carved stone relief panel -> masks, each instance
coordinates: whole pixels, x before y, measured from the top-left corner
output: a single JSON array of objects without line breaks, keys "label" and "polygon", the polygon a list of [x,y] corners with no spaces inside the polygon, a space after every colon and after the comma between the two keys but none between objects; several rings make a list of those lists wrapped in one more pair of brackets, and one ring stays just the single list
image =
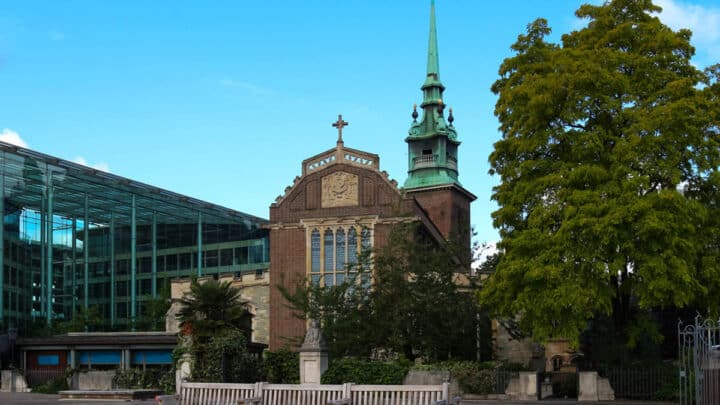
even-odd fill
[{"label": "carved stone relief panel", "polygon": [[322,192],[321,206],[324,208],[335,207],[354,206],[358,206],[358,176],[347,172],[338,171],[326,176],[322,178],[321,182]]}]

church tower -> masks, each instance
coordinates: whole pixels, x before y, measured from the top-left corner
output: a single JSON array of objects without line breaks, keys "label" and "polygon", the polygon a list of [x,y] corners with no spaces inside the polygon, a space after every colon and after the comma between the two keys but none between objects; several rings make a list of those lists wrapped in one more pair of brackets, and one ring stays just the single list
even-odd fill
[{"label": "church tower", "polygon": [[406,141],[408,145],[408,177],[404,184],[404,188],[408,196],[413,197],[427,213],[430,218],[445,238],[458,238],[465,241],[469,248],[470,218],[470,203],[477,198],[459,183],[458,158],[458,151],[460,144],[455,127],[452,109],[448,109],[447,120],[445,116],[446,105],[443,99],[444,88],[439,75],[439,62],[434,0],[431,0],[427,71],[426,80],[422,86],[423,100],[420,106],[422,116],[419,122],[417,107],[414,107],[412,124]]}]

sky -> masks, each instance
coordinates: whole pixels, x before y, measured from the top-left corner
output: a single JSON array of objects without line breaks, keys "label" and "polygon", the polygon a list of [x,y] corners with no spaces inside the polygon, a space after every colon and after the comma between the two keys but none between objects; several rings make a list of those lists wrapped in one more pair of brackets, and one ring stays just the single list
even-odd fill
[{"label": "sky", "polygon": [[[0,140],[265,218],[269,217],[269,206],[301,172],[301,160],[334,147],[338,133],[331,125],[340,113],[350,125],[343,130],[345,146],[379,154],[381,167],[402,185],[407,176],[407,146],[404,140],[412,120],[412,104],[421,102],[421,88],[425,75],[430,0],[180,1],[77,1],[0,0]],[[490,215],[497,207],[490,197],[498,179],[489,175],[488,157],[500,135],[493,111],[496,98],[489,89],[504,58],[511,56],[510,46],[530,22],[539,17],[547,18],[552,29],[551,41],[584,25],[573,13],[585,0],[436,0],[441,81],[447,86],[443,101],[453,108],[460,145],[459,164],[461,184],[479,198],[471,206],[477,242],[491,244],[499,238]],[[659,18],[674,29],[691,28],[696,53],[693,63],[702,68],[720,61],[720,0],[655,0],[664,9]]]}]

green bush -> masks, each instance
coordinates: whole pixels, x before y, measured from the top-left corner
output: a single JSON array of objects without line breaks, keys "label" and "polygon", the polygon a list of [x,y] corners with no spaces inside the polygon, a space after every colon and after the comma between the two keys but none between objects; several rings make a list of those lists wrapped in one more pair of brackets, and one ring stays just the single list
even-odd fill
[{"label": "green bush", "polygon": [[270,351],[266,351],[264,357],[264,365],[267,381],[271,383],[286,384],[296,384],[300,382],[299,369],[299,353],[290,351],[286,347],[274,352]]},{"label": "green bush", "polygon": [[247,352],[244,333],[237,330],[231,330],[222,335],[211,337],[206,343],[194,344],[191,348],[191,352],[194,357],[192,377],[194,381],[209,382],[233,382],[242,383],[263,381],[265,377],[262,362]]},{"label": "green bush", "polygon": [[64,377],[58,377],[40,385],[31,388],[34,393],[49,394],[56,394],[60,391],[67,390],[69,389],[67,382],[67,379],[63,376]]},{"label": "green bush", "polygon": [[337,384],[348,383],[365,384],[388,385],[402,384],[403,380],[409,369],[409,365],[402,362],[378,362],[349,358],[344,358],[333,361],[322,377],[322,384]]},{"label": "green bush", "polygon": [[453,380],[457,381],[459,386],[464,393],[483,394],[493,394],[498,384],[498,375],[497,370],[502,370],[506,372],[515,372],[525,370],[525,366],[519,363],[499,362],[447,361],[415,366],[412,369],[429,370],[442,370],[449,371]]},{"label": "green bush", "polygon": [[[115,374],[113,377],[113,383],[117,388],[140,389],[148,389],[153,388],[166,390],[165,381],[171,373],[171,367],[162,367],[160,368],[149,368],[144,371],[138,368],[134,368],[126,370],[117,369]],[[172,378],[174,381],[174,374]]]}]

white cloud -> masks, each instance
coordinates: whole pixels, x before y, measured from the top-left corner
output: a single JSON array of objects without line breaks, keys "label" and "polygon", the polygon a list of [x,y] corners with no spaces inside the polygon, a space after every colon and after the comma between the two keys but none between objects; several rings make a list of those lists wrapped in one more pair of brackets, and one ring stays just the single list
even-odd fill
[{"label": "white cloud", "polygon": [[65,39],[65,34],[62,32],[53,30],[48,32],[48,37],[49,35],[50,40],[55,41],[61,41]]},{"label": "white cloud", "polygon": [[659,16],[662,21],[673,29],[676,30],[683,28],[690,29],[693,33],[693,41],[695,45],[715,49],[720,49],[720,7],[706,6],[695,4],[680,0],[656,0],[655,4],[659,6],[663,9]]},{"label": "white cloud", "polygon": [[28,147],[27,143],[22,139],[18,133],[10,129],[6,128],[0,132],[0,141],[8,143],[25,148]]},{"label": "white cloud", "polygon": [[102,162],[94,164],[88,164],[87,160],[83,157],[82,156],[78,156],[72,161],[74,162],[81,165],[93,168],[94,169],[106,172],[110,172],[109,164]]},{"label": "white cloud", "polygon": [[253,84],[247,82],[235,80],[234,79],[224,78],[219,81],[220,86],[228,87],[237,88],[245,91],[255,96],[259,96],[271,94],[272,92],[269,90]]}]

